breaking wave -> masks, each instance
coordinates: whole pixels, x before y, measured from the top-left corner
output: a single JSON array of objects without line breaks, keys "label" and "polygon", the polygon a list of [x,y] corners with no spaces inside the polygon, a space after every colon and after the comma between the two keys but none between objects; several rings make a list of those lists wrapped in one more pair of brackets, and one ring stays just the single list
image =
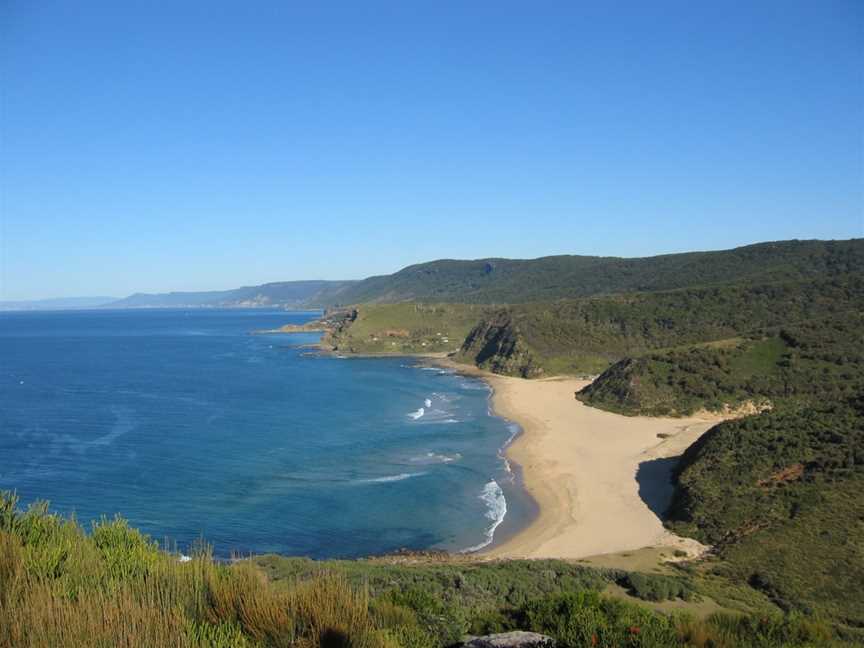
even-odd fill
[{"label": "breaking wave", "polygon": [[503,491],[497,482],[493,479],[485,485],[479,497],[487,506],[485,517],[492,522],[485,532],[485,540],[478,544],[465,549],[460,553],[469,553],[477,551],[487,546],[492,543],[494,536],[494,532],[504,519],[507,512],[507,504]]}]

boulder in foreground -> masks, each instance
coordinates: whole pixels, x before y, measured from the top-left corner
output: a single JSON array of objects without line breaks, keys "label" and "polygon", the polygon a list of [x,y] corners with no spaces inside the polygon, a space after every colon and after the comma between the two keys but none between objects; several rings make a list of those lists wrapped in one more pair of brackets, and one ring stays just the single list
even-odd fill
[{"label": "boulder in foreground", "polygon": [[551,637],[533,632],[519,631],[510,632],[488,635],[474,638],[463,644],[463,648],[553,648],[556,642]]}]

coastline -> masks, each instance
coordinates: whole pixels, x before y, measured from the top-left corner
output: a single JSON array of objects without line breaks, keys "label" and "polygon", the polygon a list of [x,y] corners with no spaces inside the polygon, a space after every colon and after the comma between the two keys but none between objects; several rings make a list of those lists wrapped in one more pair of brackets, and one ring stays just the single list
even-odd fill
[{"label": "coastline", "polygon": [[574,560],[648,548],[667,548],[683,559],[699,556],[708,549],[694,540],[676,536],[664,528],[661,517],[672,496],[671,473],[675,460],[687,447],[718,422],[719,417],[662,418],[625,416],[592,408],[575,399],[575,393],[591,381],[564,377],[529,380],[499,375],[447,359],[417,358],[486,381],[492,389],[491,404],[495,414],[520,426],[521,431],[504,450],[522,487],[536,504],[536,513],[523,527],[494,538],[493,543],[474,555],[484,559],[559,559]]},{"label": "coastline", "polygon": [[[531,380],[501,375],[452,360],[446,353],[406,354],[350,354],[346,357],[384,357],[403,356],[482,380],[491,388],[490,407],[494,414],[517,425],[520,431],[501,449],[515,476],[510,489],[521,491],[525,516],[518,521],[506,520],[497,528],[489,545],[464,556],[482,560],[515,559],[560,559],[569,560],[600,559],[624,552],[650,551],[668,561],[697,558],[710,549],[695,540],[674,535],[664,527],[662,517],[674,491],[671,476],[677,457],[709,429],[728,416],[705,413],[683,418],[636,416],[625,416],[584,405],[574,394],[592,381],[568,377],[553,377]],[[319,353],[338,355],[318,344]]]}]

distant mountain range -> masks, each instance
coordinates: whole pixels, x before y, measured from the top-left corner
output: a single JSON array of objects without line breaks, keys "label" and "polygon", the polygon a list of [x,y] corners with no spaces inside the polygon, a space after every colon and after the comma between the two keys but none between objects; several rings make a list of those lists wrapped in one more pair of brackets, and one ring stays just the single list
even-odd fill
[{"label": "distant mountain range", "polygon": [[340,293],[356,282],[340,281],[309,280],[304,281],[277,282],[219,291],[154,293],[137,293],[121,299],[114,297],[88,297],[26,301],[12,301],[0,302],[0,311],[45,310],[161,308],[237,308],[276,307],[292,309],[311,308],[338,302]]},{"label": "distant mountain range", "polygon": [[219,307],[223,308],[266,307],[302,308],[340,302],[340,294],[356,282],[342,281],[309,280],[301,281],[277,282],[222,291],[190,292],[177,292],[154,294],[137,293],[106,305],[109,308],[178,308]]},{"label": "distant mountain range", "polygon": [[30,302],[0,302],[0,310],[31,310],[93,308],[146,308],[251,307],[316,308],[365,303],[394,303],[411,301],[489,304],[513,304],[629,292],[646,292],[731,283],[753,284],[841,275],[864,268],[864,238],[840,241],[800,240],[761,243],[722,251],[681,253],[639,258],[583,256],[552,256],[529,260],[491,258],[475,260],[439,260],[410,266],[392,274],[371,277],[360,281],[299,281],[277,282],[220,291],[137,294],[121,299],[95,297],[41,300]]}]

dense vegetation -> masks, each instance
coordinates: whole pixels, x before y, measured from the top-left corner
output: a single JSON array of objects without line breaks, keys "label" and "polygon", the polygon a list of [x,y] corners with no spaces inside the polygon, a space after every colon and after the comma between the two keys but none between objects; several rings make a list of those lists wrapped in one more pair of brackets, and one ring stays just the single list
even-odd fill
[{"label": "dense vegetation", "polygon": [[672,350],[624,360],[611,367],[580,393],[580,398],[591,405],[627,414],[686,415],[700,409],[721,410],[726,406],[736,407],[744,403],[781,408],[814,401],[840,402],[864,391],[864,311],[854,311],[785,325],[778,328],[758,330],[745,339],[735,338],[719,343]]},{"label": "dense vegetation", "polygon": [[855,627],[864,627],[864,597],[859,594],[864,573],[864,347],[864,312],[852,301],[853,310],[757,331],[752,336],[627,359],[613,366],[578,396],[589,404],[629,414],[688,414],[702,408],[717,410],[751,403],[751,412],[770,406],[771,411],[718,425],[685,452],[679,469],[678,484],[671,512],[673,530],[716,546],[716,573],[760,589],[785,609],[813,610],[841,619]]},{"label": "dense vegetation", "polygon": [[718,424],[684,453],[679,469],[678,486],[670,513],[674,530],[715,545],[722,562],[716,566],[717,572],[760,589],[785,609],[813,610],[839,618],[852,626],[864,628],[864,597],[861,592],[864,573],[864,399],[833,400]]},{"label": "dense vegetation", "polygon": [[0,646],[66,646],[231,647],[298,646],[392,648],[433,648],[457,643],[465,631],[483,632],[520,628],[552,634],[563,648],[595,646],[669,647],[688,646],[708,648],[848,645],[833,627],[808,616],[765,613],[759,616],[716,614],[700,619],[680,614],[664,614],[599,593],[604,584],[623,578],[646,596],[693,596],[684,576],[676,578],[603,572],[553,561],[541,563],[445,564],[438,567],[384,564],[366,561],[327,563],[269,557],[217,565],[203,549],[186,562],[160,550],[154,543],[119,519],[98,522],[88,536],[77,523],[49,514],[43,504],[20,513],[13,496],[0,494]]},{"label": "dense vegetation", "polygon": [[[335,296],[338,303],[346,304],[411,301],[504,304],[554,300],[612,293],[654,291],[737,282],[743,284],[799,280],[843,274],[864,269],[864,238],[846,241],[789,241],[764,243],[717,252],[696,252],[629,259],[613,257],[557,256],[531,260],[485,259],[470,261],[442,260],[410,266],[390,275],[371,277],[350,286]],[[319,301],[319,305],[329,305],[334,302],[329,297]]]},{"label": "dense vegetation", "polygon": [[651,351],[726,339],[783,324],[856,309],[864,311],[864,275],[859,273],[827,279],[741,286],[727,286],[685,289],[665,292],[633,294],[517,305],[491,312],[469,334],[460,352],[460,358],[500,373],[529,377],[559,373],[597,373],[607,368],[611,362]]}]

